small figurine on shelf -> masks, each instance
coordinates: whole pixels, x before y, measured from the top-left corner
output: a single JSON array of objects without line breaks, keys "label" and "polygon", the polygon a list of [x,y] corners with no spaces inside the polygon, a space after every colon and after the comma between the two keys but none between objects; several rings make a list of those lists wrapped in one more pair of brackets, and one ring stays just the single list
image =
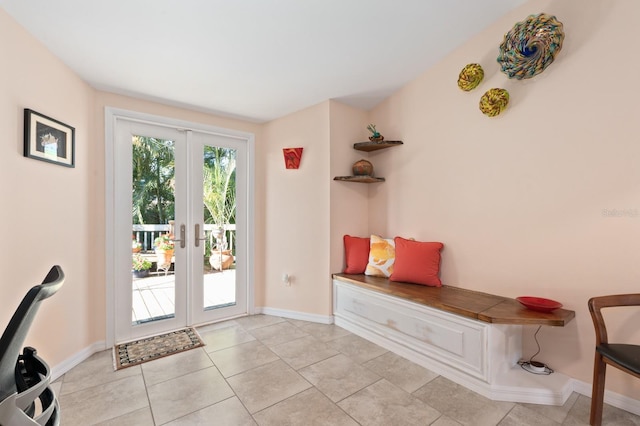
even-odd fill
[{"label": "small figurine on shelf", "polygon": [[375,142],[379,142],[384,140],[384,136],[383,136],[376,130],[376,126],[373,124],[368,124],[367,128],[372,134],[373,135],[369,137],[370,141]]}]

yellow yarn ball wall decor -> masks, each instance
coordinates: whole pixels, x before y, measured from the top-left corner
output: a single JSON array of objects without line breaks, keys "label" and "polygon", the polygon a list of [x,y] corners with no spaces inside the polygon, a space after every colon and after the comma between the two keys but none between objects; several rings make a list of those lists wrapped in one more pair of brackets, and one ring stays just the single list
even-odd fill
[{"label": "yellow yarn ball wall decor", "polygon": [[502,112],[507,107],[509,100],[509,94],[507,90],[499,88],[492,88],[486,92],[481,98],[479,104],[480,110],[486,115],[492,117],[496,116]]},{"label": "yellow yarn ball wall decor", "polygon": [[473,63],[465,66],[459,74],[458,83],[459,88],[465,91],[470,91],[476,88],[484,78],[484,71],[480,64]]}]

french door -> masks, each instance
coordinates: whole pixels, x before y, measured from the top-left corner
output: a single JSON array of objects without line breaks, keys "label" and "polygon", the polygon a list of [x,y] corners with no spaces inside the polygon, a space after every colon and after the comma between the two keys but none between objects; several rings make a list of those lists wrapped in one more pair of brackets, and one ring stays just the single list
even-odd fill
[{"label": "french door", "polygon": [[113,269],[115,317],[114,326],[115,341],[120,342],[192,325],[207,323],[247,313],[248,252],[247,247],[248,220],[247,191],[248,160],[247,141],[240,138],[202,131],[196,131],[132,120],[118,120],[114,130],[114,186]]}]

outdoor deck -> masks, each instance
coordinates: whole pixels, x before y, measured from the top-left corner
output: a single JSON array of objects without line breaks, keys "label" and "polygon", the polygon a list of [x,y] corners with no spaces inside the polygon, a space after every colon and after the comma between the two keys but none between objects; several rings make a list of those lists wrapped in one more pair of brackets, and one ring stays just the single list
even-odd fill
[{"label": "outdoor deck", "polygon": [[[155,272],[145,278],[133,278],[132,287],[133,291],[132,298],[132,323],[142,323],[171,316],[175,313],[174,275],[171,271],[166,276],[163,271],[159,273]],[[235,269],[230,269],[220,272],[213,272],[204,275],[204,304],[208,307],[224,306],[235,303]]]}]

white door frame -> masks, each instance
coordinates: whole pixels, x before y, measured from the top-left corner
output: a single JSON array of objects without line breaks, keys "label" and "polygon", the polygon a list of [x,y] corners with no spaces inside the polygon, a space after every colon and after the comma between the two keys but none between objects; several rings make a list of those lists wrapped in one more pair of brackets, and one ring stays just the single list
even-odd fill
[{"label": "white door frame", "polygon": [[246,201],[248,221],[245,241],[239,242],[247,245],[247,309],[249,314],[254,313],[254,217],[254,193],[255,138],[254,134],[197,123],[116,108],[105,107],[105,226],[106,232],[105,241],[106,312],[106,347],[114,346],[115,340],[115,232],[116,215],[115,210],[115,174],[116,168],[115,149],[116,128],[118,121],[131,121],[194,131],[238,139],[247,142],[247,197]]}]

